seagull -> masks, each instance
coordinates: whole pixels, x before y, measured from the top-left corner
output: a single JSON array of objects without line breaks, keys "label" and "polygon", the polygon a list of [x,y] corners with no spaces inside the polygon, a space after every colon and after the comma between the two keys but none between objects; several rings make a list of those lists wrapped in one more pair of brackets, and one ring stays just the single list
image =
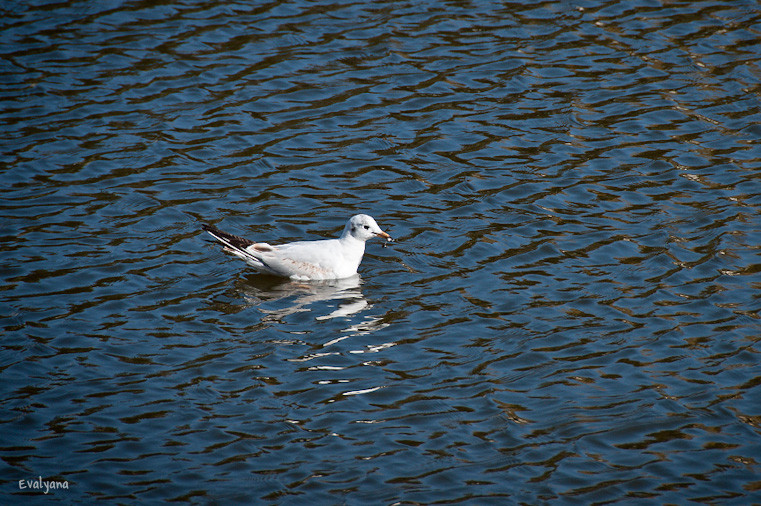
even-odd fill
[{"label": "seagull", "polygon": [[250,240],[224,232],[211,225],[203,224],[202,228],[223,245],[225,250],[242,259],[259,272],[288,278],[299,281],[342,279],[356,275],[365,250],[365,242],[375,237],[380,237],[392,242],[391,237],[380,228],[371,216],[359,213],[349,219],[339,239],[294,242],[278,245],[271,245],[267,243],[256,243]]}]

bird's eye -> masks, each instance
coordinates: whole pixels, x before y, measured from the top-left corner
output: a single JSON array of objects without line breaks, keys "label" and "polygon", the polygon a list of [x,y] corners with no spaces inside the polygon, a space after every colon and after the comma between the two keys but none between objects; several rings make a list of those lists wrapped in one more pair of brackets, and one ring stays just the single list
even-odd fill
[{"label": "bird's eye", "polygon": [[368,225],[364,225],[364,229],[369,230],[370,228],[370,226]]}]

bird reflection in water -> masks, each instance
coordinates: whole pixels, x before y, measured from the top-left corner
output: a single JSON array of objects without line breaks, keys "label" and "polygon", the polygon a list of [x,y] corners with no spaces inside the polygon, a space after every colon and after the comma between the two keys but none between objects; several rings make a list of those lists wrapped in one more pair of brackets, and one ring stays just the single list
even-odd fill
[{"label": "bird reflection in water", "polygon": [[[307,361],[324,356],[347,352],[353,354],[376,353],[386,348],[394,346],[395,342],[366,344],[358,349],[344,349],[339,351],[336,345],[348,338],[369,334],[388,326],[379,316],[367,315],[358,322],[356,316],[372,308],[361,291],[362,278],[358,275],[340,280],[302,282],[261,275],[249,275],[237,282],[237,287],[243,294],[248,305],[255,306],[264,314],[261,322],[276,325],[284,324],[286,318],[298,313],[314,313],[314,319],[319,322],[336,321],[341,318],[350,319],[350,325],[339,330],[336,336],[336,329],[331,329],[327,340],[316,343],[301,343],[311,345],[312,351],[306,354],[288,359],[290,361]],[[277,303],[277,309],[271,308],[273,302]]]},{"label": "bird reflection in water", "polygon": [[[316,320],[321,321],[344,317],[350,317],[372,307],[365,298],[361,290],[362,279],[359,275],[337,280],[315,281],[297,281],[255,274],[247,276],[239,281],[236,286],[242,293],[248,305],[255,306],[265,314],[263,322],[281,322],[288,316],[301,312],[325,313],[315,315]],[[366,322],[360,325],[355,325],[349,328],[359,331],[371,324]],[[275,309],[271,309],[271,302],[280,301],[284,303]]]}]

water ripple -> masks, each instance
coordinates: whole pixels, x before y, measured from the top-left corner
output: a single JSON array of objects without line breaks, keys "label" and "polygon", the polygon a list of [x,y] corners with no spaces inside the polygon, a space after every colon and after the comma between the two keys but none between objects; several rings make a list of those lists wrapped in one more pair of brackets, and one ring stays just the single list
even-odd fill
[{"label": "water ripple", "polygon": [[[743,504],[759,502],[759,417],[753,393],[758,384],[759,277],[759,7],[751,2],[704,1],[659,5],[646,2],[514,3],[297,2],[258,4],[188,1],[170,4],[138,2],[29,2],[4,10],[0,27],[2,163],[0,320],[3,333],[0,495],[8,502],[55,500],[323,503],[482,502],[516,503],[641,501]],[[271,241],[335,236],[355,212],[370,212],[398,241],[385,247],[369,242],[358,279],[307,285],[254,275],[203,238],[198,224],[209,221],[242,235]],[[64,490],[20,489],[19,479],[67,483]]]}]

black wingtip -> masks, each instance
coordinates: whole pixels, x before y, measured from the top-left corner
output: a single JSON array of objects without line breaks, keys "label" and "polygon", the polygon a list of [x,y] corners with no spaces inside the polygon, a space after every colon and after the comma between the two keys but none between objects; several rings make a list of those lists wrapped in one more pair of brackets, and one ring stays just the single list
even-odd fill
[{"label": "black wingtip", "polygon": [[239,236],[224,232],[211,225],[203,223],[202,225],[202,229],[227,245],[242,249],[243,249],[255,243],[254,242]]}]

